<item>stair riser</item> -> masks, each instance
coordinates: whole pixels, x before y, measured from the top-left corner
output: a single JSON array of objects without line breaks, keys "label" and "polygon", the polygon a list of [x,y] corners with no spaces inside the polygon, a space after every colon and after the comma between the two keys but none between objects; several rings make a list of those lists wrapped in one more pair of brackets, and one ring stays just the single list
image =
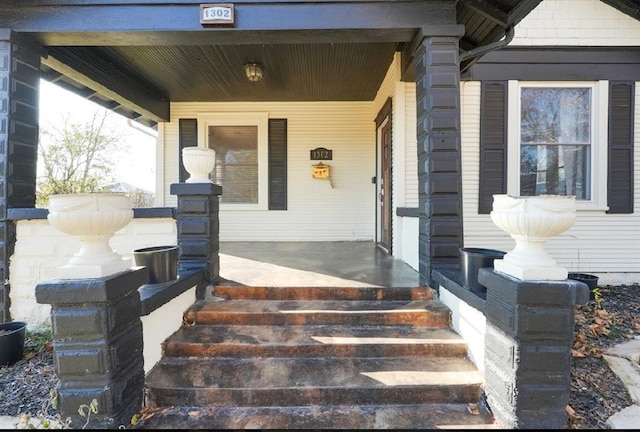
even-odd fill
[{"label": "stair riser", "polygon": [[264,346],[258,345],[254,346],[227,344],[216,345],[208,344],[166,343],[165,348],[165,355],[172,357],[200,357],[204,358],[217,356],[224,357],[245,357],[249,358],[262,357],[367,357],[400,357],[409,356],[432,357],[453,357],[466,355],[466,346],[462,344],[436,344],[378,345],[338,345],[278,346]]},{"label": "stair riser", "polygon": [[387,288],[370,287],[358,288],[353,287],[339,288],[315,287],[257,287],[235,286],[215,286],[213,294],[227,299],[238,300],[352,300],[430,300],[434,298],[433,289],[425,287]]},{"label": "stair riser", "polygon": [[214,312],[199,311],[189,314],[188,320],[202,324],[247,325],[348,325],[356,326],[369,325],[410,325],[416,327],[447,328],[450,324],[450,314],[445,312],[432,312],[381,313],[373,312],[351,313],[272,313],[268,312],[257,314]]},{"label": "stair riser", "polygon": [[266,406],[348,405],[373,405],[389,403],[391,400],[395,404],[450,403],[477,403],[481,395],[481,385],[451,386],[431,388],[424,386],[418,388],[412,387],[395,387],[374,389],[370,388],[355,389],[325,388],[244,389],[149,389],[149,403],[151,407],[174,406]]}]

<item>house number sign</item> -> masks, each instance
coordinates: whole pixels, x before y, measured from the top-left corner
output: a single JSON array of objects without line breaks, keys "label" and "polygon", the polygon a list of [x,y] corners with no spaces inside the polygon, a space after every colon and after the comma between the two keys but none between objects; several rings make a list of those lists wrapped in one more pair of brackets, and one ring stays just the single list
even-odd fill
[{"label": "house number sign", "polygon": [[322,147],[321,147],[314,149],[310,150],[310,159],[313,160],[332,160],[332,151]]},{"label": "house number sign", "polygon": [[221,24],[235,24],[234,9],[234,4],[200,4],[200,22],[202,25]]}]

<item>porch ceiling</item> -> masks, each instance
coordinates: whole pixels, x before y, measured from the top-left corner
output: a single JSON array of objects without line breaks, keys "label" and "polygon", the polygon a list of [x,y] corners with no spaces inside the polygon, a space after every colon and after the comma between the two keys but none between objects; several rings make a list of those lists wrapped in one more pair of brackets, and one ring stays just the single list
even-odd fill
[{"label": "porch ceiling", "polygon": [[[129,2],[65,0],[48,0],[44,9],[42,0],[2,0],[0,7],[0,28],[9,28],[46,48],[41,69],[42,77],[129,118],[151,127],[169,118],[169,102],[202,101],[349,101],[372,100],[396,51],[409,53],[421,28],[427,29],[436,23],[461,24],[466,31],[460,41],[461,53],[472,51],[503,38],[507,29],[522,20],[542,0],[470,0],[448,1],[418,0],[403,2],[389,0],[342,2],[238,2],[236,7],[247,7],[242,30],[208,31],[185,27],[193,24],[180,15],[192,2],[183,1]],[[123,12],[125,7],[138,8],[163,6],[165,16],[146,24],[147,30],[140,31],[140,23]],[[248,61],[263,64],[264,78],[259,82],[248,82],[242,66]],[[321,18],[308,17],[310,10],[295,12],[297,7],[313,7],[312,12],[350,12],[327,25]],[[605,0],[611,5],[637,18],[639,0]],[[285,8],[291,4],[289,20],[277,21],[273,15],[278,7]],[[403,59],[404,79],[413,80],[413,67],[410,60]],[[111,18],[87,24],[87,16],[92,13]],[[468,68],[478,57],[472,57],[461,64],[462,71]],[[252,8],[261,11],[254,18]],[[277,5],[268,9],[263,6]]]}]

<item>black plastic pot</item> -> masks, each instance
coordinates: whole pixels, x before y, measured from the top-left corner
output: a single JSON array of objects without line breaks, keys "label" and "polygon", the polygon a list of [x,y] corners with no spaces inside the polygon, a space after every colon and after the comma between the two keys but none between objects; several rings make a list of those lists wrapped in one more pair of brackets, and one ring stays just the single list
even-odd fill
[{"label": "black plastic pot", "polygon": [[158,246],[150,247],[134,250],[133,254],[136,265],[140,266],[144,266],[148,268],[149,280],[147,281],[151,284],[162,283],[177,279],[177,270],[178,246],[174,245],[168,246]]},{"label": "black plastic pot", "polygon": [[22,359],[24,352],[24,346],[27,322],[16,322],[0,323],[0,366],[10,366]]},{"label": "black plastic pot", "polygon": [[593,291],[597,286],[599,277],[591,274],[579,273],[569,273],[567,278],[585,283],[588,287],[590,292],[590,298],[591,300],[595,299],[595,295]]},{"label": "black plastic pot", "polygon": [[480,293],[486,293],[486,287],[478,283],[478,272],[480,268],[488,267],[493,268],[494,259],[502,259],[506,253],[506,252],[498,250],[481,248],[460,248],[463,283],[464,287],[472,291]]}]

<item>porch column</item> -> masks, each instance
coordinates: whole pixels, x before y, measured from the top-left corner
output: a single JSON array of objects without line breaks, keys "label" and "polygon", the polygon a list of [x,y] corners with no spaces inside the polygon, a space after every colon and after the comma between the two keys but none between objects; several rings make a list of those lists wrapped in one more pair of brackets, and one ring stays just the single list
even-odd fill
[{"label": "porch column", "polygon": [[[177,238],[179,247],[178,266],[178,273],[196,270],[204,270],[205,278],[208,282],[214,282],[218,280],[220,267],[219,260],[219,197],[222,193],[222,186],[210,183],[176,183],[170,185],[170,193],[178,196],[178,202],[176,218],[177,228]],[[201,300],[205,294],[202,289],[207,285],[199,285],[195,296]]]},{"label": "porch column", "polygon": [[[19,35],[9,29],[0,29],[0,280],[9,281],[9,260],[15,245],[15,223],[7,220],[7,208],[35,208],[35,190],[38,138],[40,59],[39,47],[20,38]],[[9,311],[10,305],[9,293],[10,289],[8,284],[0,284],[0,322],[10,321]]]},{"label": "porch column", "polygon": [[444,269],[459,267],[459,249],[463,244],[461,152],[460,100],[460,74],[458,54],[459,47],[458,40],[465,32],[462,26],[424,27],[416,53],[416,86],[419,207],[419,265],[420,283],[433,285],[431,271],[435,268]]}]

